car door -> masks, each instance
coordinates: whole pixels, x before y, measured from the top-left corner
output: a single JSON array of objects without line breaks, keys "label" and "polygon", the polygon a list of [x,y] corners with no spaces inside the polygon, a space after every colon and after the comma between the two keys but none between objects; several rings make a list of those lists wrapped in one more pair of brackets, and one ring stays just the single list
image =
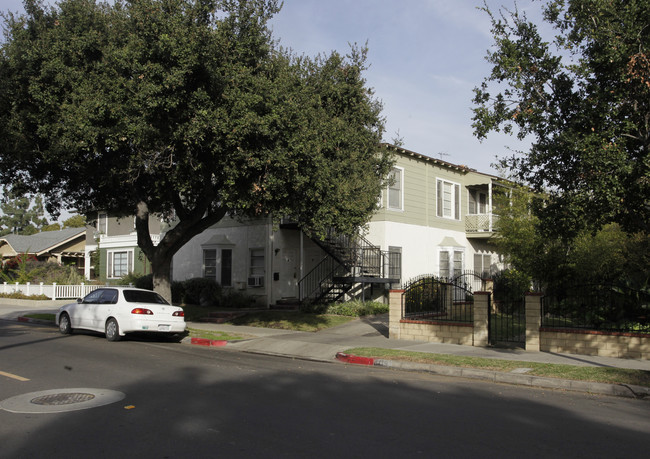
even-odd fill
[{"label": "car door", "polygon": [[71,319],[74,328],[95,329],[94,324],[93,326],[94,318],[97,313],[97,306],[102,295],[104,289],[97,289],[84,297],[81,301],[74,309]]}]

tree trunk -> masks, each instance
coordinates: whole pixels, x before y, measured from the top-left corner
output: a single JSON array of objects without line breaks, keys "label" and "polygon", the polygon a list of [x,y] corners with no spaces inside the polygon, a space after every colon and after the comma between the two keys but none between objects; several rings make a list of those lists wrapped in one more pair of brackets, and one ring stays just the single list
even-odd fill
[{"label": "tree trunk", "polygon": [[[155,260],[152,260],[153,282],[153,290],[158,293],[167,301],[171,304],[172,303],[171,280],[171,257],[166,256],[157,256]],[[161,255],[160,253],[156,253],[156,255]]]}]

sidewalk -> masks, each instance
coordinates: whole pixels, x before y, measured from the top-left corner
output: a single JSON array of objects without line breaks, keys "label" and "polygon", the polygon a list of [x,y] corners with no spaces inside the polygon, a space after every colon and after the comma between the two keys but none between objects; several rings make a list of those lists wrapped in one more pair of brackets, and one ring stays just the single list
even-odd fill
[{"label": "sidewalk", "polygon": [[[223,332],[244,337],[241,341],[217,341],[186,338],[182,342],[207,346],[226,346],[228,350],[327,362],[342,362],[377,366],[412,371],[425,371],[435,374],[546,388],[570,390],[610,395],[643,398],[650,398],[650,388],[635,386],[627,386],[539,377],[525,374],[527,362],[634,369],[650,371],[650,361],[603,357],[478,347],[404,340],[388,339],[388,314],[359,319],[340,326],[314,333],[222,324],[187,322],[188,328]],[[509,373],[478,369],[413,363],[380,359],[370,359],[344,354],[347,350],[358,347],[371,347],[429,353],[508,360],[521,362],[521,368]],[[54,304],[38,308],[21,305],[13,307],[0,304],[0,320],[25,320],[24,315],[32,313],[55,313],[57,309]]]}]

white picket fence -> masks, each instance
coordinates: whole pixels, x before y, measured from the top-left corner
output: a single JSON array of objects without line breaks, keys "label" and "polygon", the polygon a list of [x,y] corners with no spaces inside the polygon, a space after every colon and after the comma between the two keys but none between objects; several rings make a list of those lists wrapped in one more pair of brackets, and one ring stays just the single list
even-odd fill
[{"label": "white picket fence", "polygon": [[74,299],[83,297],[92,291],[103,286],[99,285],[87,285],[83,283],[79,285],[58,285],[55,283],[50,285],[46,285],[42,283],[36,284],[27,283],[27,284],[10,283],[4,282],[0,289],[0,293],[11,294],[11,293],[20,292],[26,295],[44,295],[53,300],[66,299]]}]

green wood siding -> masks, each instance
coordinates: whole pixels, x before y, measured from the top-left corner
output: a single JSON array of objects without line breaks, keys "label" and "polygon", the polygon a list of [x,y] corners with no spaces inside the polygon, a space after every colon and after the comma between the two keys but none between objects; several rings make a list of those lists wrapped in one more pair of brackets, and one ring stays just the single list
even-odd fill
[{"label": "green wood siding", "polygon": [[[402,210],[388,209],[388,193],[386,188],[382,193],[382,205],[374,217],[372,221],[391,221],[400,223],[441,228],[459,231],[464,231],[464,217],[468,211],[467,185],[476,182],[481,175],[486,182],[490,179],[482,174],[457,168],[440,165],[434,160],[428,160],[416,155],[403,154],[397,153],[395,166],[403,170],[402,184],[404,197]],[[460,185],[460,220],[438,217],[436,213],[437,199],[437,179]]]},{"label": "green wood siding", "polygon": [[99,281],[103,283],[107,282],[110,284],[117,284],[120,279],[108,278],[107,274],[108,264],[108,252],[133,251],[133,274],[143,275],[150,274],[152,271],[151,264],[139,247],[125,247],[123,248],[112,248],[108,249],[104,248],[99,248],[99,273],[96,273]]}]

